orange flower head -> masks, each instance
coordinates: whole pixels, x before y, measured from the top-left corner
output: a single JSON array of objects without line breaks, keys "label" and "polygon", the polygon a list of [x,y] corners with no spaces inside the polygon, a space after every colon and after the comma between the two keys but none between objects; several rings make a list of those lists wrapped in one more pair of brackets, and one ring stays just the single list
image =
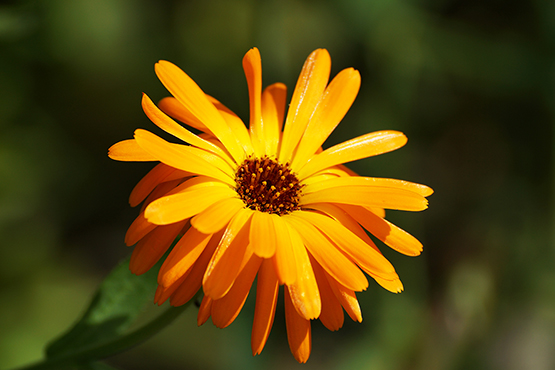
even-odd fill
[{"label": "orange flower head", "polygon": [[[322,145],[350,108],[360,88],[360,74],[352,68],[344,69],[328,83],[331,61],[326,49],[317,49],[307,58],[298,80],[286,115],[286,87],[279,82],[262,89],[261,61],[258,49],[253,48],[244,56],[243,65],[248,84],[250,107],[249,129],[235,114],[214,98],[204,93],[190,77],[170,62],[160,60],[155,67],[156,75],[173,96],[162,99],[157,106],[144,94],[142,104],[145,113],[157,126],[185,143],[171,143],[148,131],[137,128],[133,138],[116,143],[109,149],[109,156],[114,160],[160,162],[135,186],[129,198],[132,206],[143,204],[139,215],[129,228],[125,238],[126,244],[135,245],[130,264],[132,273],[142,274],[154,266],[176,239],[180,237],[159,270],[155,302],[161,304],[168,300],[174,307],[186,303],[202,288],[204,294],[198,315],[199,326],[210,318],[217,327],[224,328],[233,322],[242,308],[256,276],[256,302],[251,341],[253,354],[259,354],[265,345],[273,323],[280,285],[284,287],[285,315],[290,349],[298,362],[307,362],[311,349],[311,320],[318,319],[331,331],[343,326],[344,311],[355,321],[362,321],[362,315],[355,293],[368,288],[367,274],[390,292],[401,292],[403,287],[391,263],[383,256],[366,231],[400,253],[416,257],[422,250],[422,244],[412,236],[386,220],[384,209],[419,211],[427,209],[427,198],[433,191],[427,186],[399,180],[359,176],[345,167],[345,163],[395,150],[407,143],[406,135],[396,131],[378,131],[361,136],[323,150]],[[176,121],[201,131],[198,136]]]}]

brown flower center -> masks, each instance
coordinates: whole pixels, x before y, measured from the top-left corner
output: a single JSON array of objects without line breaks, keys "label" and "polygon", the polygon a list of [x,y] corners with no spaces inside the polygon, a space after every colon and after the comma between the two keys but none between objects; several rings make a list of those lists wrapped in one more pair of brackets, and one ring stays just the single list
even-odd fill
[{"label": "brown flower center", "polygon": [[250,209],[281,215],[287,214],[295,210],[300,209],[299,203],[301,191],[301,185],[296,175],[292,173],[288,165],[283,165],[274,160],[266,157],[260,158],[247,158],[239,168],[236,174],[236,190],[240,197]]}]

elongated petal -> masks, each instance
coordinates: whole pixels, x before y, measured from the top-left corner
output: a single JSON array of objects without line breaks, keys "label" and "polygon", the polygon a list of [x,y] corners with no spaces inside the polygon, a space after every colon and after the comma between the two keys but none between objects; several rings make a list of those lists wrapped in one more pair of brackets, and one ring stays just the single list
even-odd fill
[{"label": "elongated petal", "polygon": [[392,280],[398,278],[393,267],[389,261],[379,253],[335,220],[323,215],[312,212],[297,211],[292,213],[301,218],[303,218],[314,225],[324,233],[364,270],[365,272],[369,271],[385,279]]},{"label": "elongated petal", "polygon": [[137,218],[133,222],[128,229],[125,236],[125,243],[127,246],[131,246],[137,243],[141,239],[157,227],[155,224],[148,222],[144,216],[144,212],[141,212]]},{"label": "elongated petal", "polygon": [[215,326],[219,328],[224,328],[231,324],[240,312],[247,298],[252,285],[260,266],[262,259],[252,253],[251,257],[237,277],[231,288],[226,295],[221,298],[214,301],[212,307],[212,320]]},{"label": "elongated petal", "polygon": [[159,271],[158,278],[158,284],[168,287],[181,277],[197,260],[200,255],[203,251],[212,236],[211,234],[204,234],[191,227],[183,236],[174,247],[164,262]]},{"label": "elongated petal", "polygon": [[254,151],[250,136],[242,120],[232,111],[216,99],[210,96],[207,96],[214,105],[218,110],[218,111],[237,138],[247,156],[252,155]]},{"label": "elongated petal", "polygon": [[364,186],[355,185],[351,186],[344,186],[333,188],[328,188],[304,195],[301,198],[300,205],[308,205],[312,203],[325,203],[327,202],[334,203],[360,205],[368,207],[375,207],[408,211],[421,211],[427,208],[428,202],[425,197],[411,191],[389,187],[377,186]]},{"label": "elongated petal", "polygon": [[193,268],[188,269],[180,278],[170,285],[171,286],[166,287],[162,285],[158,285],[155,294],[154,303],[159,305],[159,306],[163,304],[177,290],[189,275]]},{"label": "elongated petal", "polygon": [[346,288],[342,285],[329,276],[327,276],[328,283],[333,292],[349,316],[353,321],[362,322],[362,315],[361,311],[360,306],[356,297],[355,292]]},{"label": "elongated petal", "polygon": [[336,145],[314,156],[308,161],[306,165],[299,170],[299,179],[301,180],[326,168],[364,158],[381,154],[392,151],[401,147],[406,144],[407,140],[406,136],[400,132],[394,131],[378,131],[361,136]]},{"label": "elongated petal", "polygon": [[276,230],[276,252],[272,259],[280,284],[292,285],[297,280],[297,267],[296,260],[288,225],[285,222],[280,216],[274,214],[270,216],[274,219],[274,226]]},{"label": "elongated petal", "polygon": [[217,110],[197,84],[184,72],[172,63],[165,61],[159,61],[155,66],[155,72],[164,85],[180,103],[204,124],[226,147],[237,163],[241,163],[246,156],[239,142],[231,130]]},{"label": "elongated petal", "polygon": [[203,280],[203,286],[205,294],[215,299],[223,297],[229,290],[233,284],[240,270],[241,266],[249,241],[250,220],[252,211],[247,209],[242,209],[233,218],[227,228],[206,270]]},{"label": "elongated petal", "polygon": [[380,276],[371,275],[377,283],[385,289],[393,293],[401,293],[404,289],[403,285],[400,279],[399,278],[392,280],[388,280],[378,277]]},{"label": "elongated petal", "polygon": [[184,171],[215,178],[232,186],[234,185],[233,179],[230,175],[230,169],[225,167],[218,168],[203,158],[198,155],[198,150],[189,146],[176,144],[172,144],[145,130],[139,129],[135,131],[135,139],[140,146],[159,160],[167,165]]},{"label": "elongated petal", "polygon": [[243,59],[243,66],[248,85],[250,108],[250,134],[255,153],[258,157],[264,155],[265,140],[261,110],[262,78],[261,60],[259,50],[256,48],[251,48],[246,54]]},{"label": "elongated petal", "polygon": [[360,291],[365,290],[368,286],[368,282],[366,278],[359,268],[339,251],[335,245],[314,226],[304,218],[297,216],[304,210],[299,212],[295,212],[287,217],[287,222],[295,228],[303,240],[305,245],[310,253],[314,258],[332,277],[345,286],[356,291]]},{"label": "elongated petal", "polygon": [[304,132],[316,105],[320,99],[328,82],[331,66],[331,60],[328,52],[324,49],[317,49],[306,59],[296,85],[290,104],[285,124],[282,143],[279,155],[279,159],[281,163],[286,163],[291,161],[293,153]]},{"label": "elongated petal", "polygon": [[276,250],[277,239],[276,238],[276,230],[274,224],[274,218],[271,214],[263,212],[255,211],[252,216],[250,235],[250,242],[254,250],[254,253],[260,257],[265,258],[269,258],[273,256]]},{"label": "elongated petal", "polygon": [[170,298],[170,304],[173,306],[179,306],[188,302],[198,291],[201,288],[203,277],[209,262],[221,239],[223,232],[219,232],[213,236],[191,269],[186,278],[172,294]]},{"label": "elongated petal", "polygon": [[293,304],[299,315],[308,320],[319,317],[321,310],[321,300],[317,284],[308,254],[301,238],[293,226],[287,223],[289,234],[291,237],[292,245],[295,258],[295,263],[297,267],[297,276],[295,282],[288,287]]},{"label": "elongated petal", "polygon": [[108,155],[111,159],[121,161],[135,161],[139,162],[158,161],[158,158],[153,155],[149,152],[144,149],[139,145],[135,139],[130,139],[121,141],[113,145],[109,148]]},{"label": "elongated petal", "polygon": [[[303,194],[307,194],[326,189],[332,188],[336,188],[344,186],[368,186],[389,187],[414,192],[424,197],[426,197],[432,194],[433,190],[427,186],[402,180],[391,179],[387,178],[362,177],[360,176],[351,176],[349,177],[338,177],[326,179],[321,181],[309,184],[303,188]],[[341,191],[340,189],[336,189],[336,191]]]},{"label": "elongated petal", "polygon": [[210,318],[213,301],[210,297],[205,295],[201,303],[197,317],[197,325],[200,326],[202,325]]},{"label": "elongated petal", "polygon": [[256,302],[253,323],[251,339],[251,346],[253,355],[260,354],[265,345],[271,330],[274,320],[278,296],[278,290],[279,286],[277,276],[271,261],[265,258],[262,263],[259,270],[257,280]]},{"label": "elongated petal", "polygon": [[182,104],[174,97],[166,97],[159,101],[158,106],[163,112],[169,116],[182,122],[200,131],[208,133],[213,135],[209,129]]},{"label": "elongated petal", "polygon": [[131,272],[137,275],[141,275],[153,267],[156,263],[164,254],[187,222],[183,221],[165,226],[159,226],[138,242],[132,254],[130,262],[130,268]]},{"label": "elongated petal", "polygon": [[263,91],[261,100],[262,108],[263,132],[265,150],[265,154],[272,156],[276,156],[280,138],[280,134],[283,124],[287,90],[285,85],[281,83],[276,83],[269,86]]},{"label": "elongated petal", "polygon": [[215,154],[219,156],[231,165],[233,164],[233,159],[228,156],[229,155],[220,149],[220,148],[213,144],[192,133],[180,125],[168,116],[157,107],[146,94],[143,94],[142,105],[144,111],[151,121],[163,130],[187,143]]},{"label": "elongated petal", "polygon": [[159,184],[165,182],[183,178],[194,175],[192,173],[179,170],[172,167],[168,166],[163,163],[159,163],[139,181],[132,191],[129,198],[129,202],[132,207],[134,207],[141,203]]},{"label": "elongated petal", "polygon": [[298,314],[293,304],[294,297],[290,293],[290,292],[286,286],[284,295],[286,324],[288,340],[291,351],[296,360],[300,363],[305,363],[309,358],[311,350],[311,331],[310,320],[307,319]]},{"label": "elongated petal", "polygon": [[422,244],[410,234],[384,219],[363,207],[347,205],[341,205],[349,214],[367,230],[391,248],[406,255],[412,256],[416,256],[420,254],[423,248]]},{"label": "elongated petal", "polygon": [[245,206],[243,201],[237,198],[225,198],[213,204],[192,218],[191,223],[196,229],[203,233],[208,234],[217,232],[224,228],[238,211]]},{"label": "elongated petal", "polygon": [[314,270],[322,300],[322,310],[319,318],[322,323],[328,330],[333,331],[339,330],[343,326],[344,320],[344,316],[342,307],[331,288],[326,277],[326,273],[318,263],[313,261],[312,265]]},{"label": "elongated petal", "polygon": [[160,225],[170,224],[196,215],[201,212],[214,203],[224,199],[234,197],[235,193],[232,189],[220,183],[208,183],[208,185],[188,190],[175,194],[163,197],[150,203],[145,210],[145,216],[148,221]]},{"label": "elongated petal", "polygon": [[313,114],[303,135],[296,153],[292,162],[292,168],[294,171],[303,166],[308,159],[312,156],[334,130],[350,108],[358,93],[361,81],[359,72],[351,68],[342,71],[334,78],[326,89]]}]

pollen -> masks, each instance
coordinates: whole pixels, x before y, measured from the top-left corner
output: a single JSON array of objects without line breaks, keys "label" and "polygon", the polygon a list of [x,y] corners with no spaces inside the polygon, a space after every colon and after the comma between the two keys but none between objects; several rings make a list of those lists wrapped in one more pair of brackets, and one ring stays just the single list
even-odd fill
[{"label": "pollen", "polygon": [[288,164],[282,164],[266,156],[261,158],[256,158],[250,157],[245,160],[238,169],[236,175],[236,192],[245,203],[247,207],[253,210],[281,215],[287,214],[295,210],[300,209],[299,203],[302,187],[296,175],[291,172]]}]

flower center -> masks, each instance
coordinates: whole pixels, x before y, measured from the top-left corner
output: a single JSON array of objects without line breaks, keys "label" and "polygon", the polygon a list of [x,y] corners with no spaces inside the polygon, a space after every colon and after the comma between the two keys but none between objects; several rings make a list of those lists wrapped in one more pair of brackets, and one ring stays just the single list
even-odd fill
[{"label": "flower center", "polygon": [[236,190],[240,197],[250,209],[281,215],[287,214],[295,210],[300,209],[299,203],[301,191],[301,185],[296,175],[292,173],[288,165],[283,165],[272,159],[266,156],[262,158],[256,158],[250,157],[246,159],[237,171],[235,180],[236,182]]}]

